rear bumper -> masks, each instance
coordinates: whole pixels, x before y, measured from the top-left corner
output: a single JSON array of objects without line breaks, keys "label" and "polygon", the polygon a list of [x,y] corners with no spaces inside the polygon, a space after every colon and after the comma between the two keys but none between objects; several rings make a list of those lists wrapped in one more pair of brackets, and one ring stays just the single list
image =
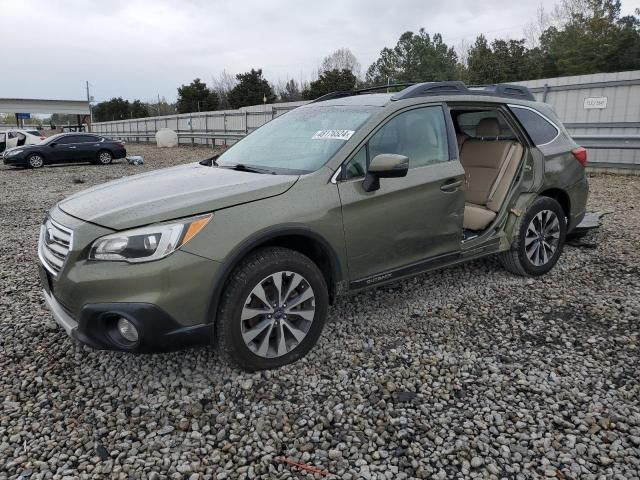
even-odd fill
[{"label": "rear bumper", "polygon": [[[45,288],[43,294],[46,304],[55,320],[69,336],[84,344],[100,350],[114,350],[146,353],[172,351],[194,346],[212,344],[212,324],[193,325],[185,327],[179,324],[156,305],[140,303],[89,304],[82,309],[78,319],[74,319],[49,291]],[[119,335],[115,323],[122,316],[135,325],[140,339],[135,343],[128,342]]]},{"label": "rear bumper", "polygon": [[114,149],[113,152],[113,157],[114,159],[118,159],[125,158],[127,153],[125,148],[121,148],[119,149]]},{"label": "rear bumper", "polygon": [[567,189],[570,199],[570,205],[571,213],[568,220],[567,233],[571,232],[582,220],[585,216],[589,191],[589,187],[587,179],[585,177]]}]

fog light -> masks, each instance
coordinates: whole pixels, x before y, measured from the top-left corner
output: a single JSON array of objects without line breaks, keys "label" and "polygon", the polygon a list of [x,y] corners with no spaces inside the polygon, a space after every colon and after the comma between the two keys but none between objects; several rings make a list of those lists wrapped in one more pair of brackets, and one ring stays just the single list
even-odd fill
[{"label": "fog light", "polygon": [[117,327],[118,331],[122,337],[128,341],[133,343],[137,342],[139,338],[137,330],[133,324],[128,320],[122,317],[117,320]]}]

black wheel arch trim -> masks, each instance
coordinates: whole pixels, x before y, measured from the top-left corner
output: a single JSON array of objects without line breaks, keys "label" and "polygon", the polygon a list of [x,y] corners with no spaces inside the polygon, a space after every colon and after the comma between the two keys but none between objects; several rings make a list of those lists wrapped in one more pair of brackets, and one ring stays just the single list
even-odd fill
[{"label": "black wheel arch trim", "polygon": [[251,235],[236,246],[222,263],[213,280],[213,290],[209,306],[208,319],[211,323],[215,323],[220,302],[224,289],[233,270],[246,255],[253,250],[279,237],[296,236],[303,236],[318,242],[328,256],[332,278],[331,285],[327,285],[330,293],[338,291],[338,285],[346,277],[344,269],[335,250],[327,240],[315,230],[305,226],[294,224],[286,224],[266,228]]}]

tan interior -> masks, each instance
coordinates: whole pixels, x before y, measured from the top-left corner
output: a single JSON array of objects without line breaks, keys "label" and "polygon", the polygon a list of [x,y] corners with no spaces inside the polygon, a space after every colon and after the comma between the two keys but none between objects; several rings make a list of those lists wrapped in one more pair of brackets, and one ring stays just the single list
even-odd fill
[{"label": "tan interior", "polygon": [[477,138],[468,138],[463,140],[459,158],[465,171],[466,182],[465,197],[464,228],[472,230],[483,230],[491,223],[502,205],[514,177],[523,154],[523,146],[514,140],[499,140],[500,128],[496,118],[484,118],[479,123],[476,129]]}]

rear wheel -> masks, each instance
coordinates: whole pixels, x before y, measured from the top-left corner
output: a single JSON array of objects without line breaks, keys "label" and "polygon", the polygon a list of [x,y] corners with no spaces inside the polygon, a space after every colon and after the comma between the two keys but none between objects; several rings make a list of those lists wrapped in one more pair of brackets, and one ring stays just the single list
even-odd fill
[{"label": "rear wheel", "polygon": [[98,154],[98,164],[105,165],[112,163],[113,158],[112,153],[106,150],[101,150]]},{"label": "rear wheel", "polygon": [[44,159],[42,155],[37,153],[35,153],[30,155],[27,159],[27,164],[29,168],[31,168],[35,169],[40,168],[44,166]]},{"label": "rear wheel", "polygon": [[216,337],[217,347],[222,356],[248,371],[274,368],[294,362],[306,354],[316,343],[322,331],[326,318],[328,306],[328,290],[322,273],[309,258],[295,251],[278,247],[268,247],[250,254],[234,271],[224,292],[217,320]]},{"label": "rear wheel", "polygon": [[505,268],[513,273],[524,276],[540,276],[551,270],[557,262],[562,252],[566,234],[566,221],[564,211],[557,201],[548,197],[539,197],[533,203],[522,218],[516,238],[510,250],[500,254],[501,261]]}]

